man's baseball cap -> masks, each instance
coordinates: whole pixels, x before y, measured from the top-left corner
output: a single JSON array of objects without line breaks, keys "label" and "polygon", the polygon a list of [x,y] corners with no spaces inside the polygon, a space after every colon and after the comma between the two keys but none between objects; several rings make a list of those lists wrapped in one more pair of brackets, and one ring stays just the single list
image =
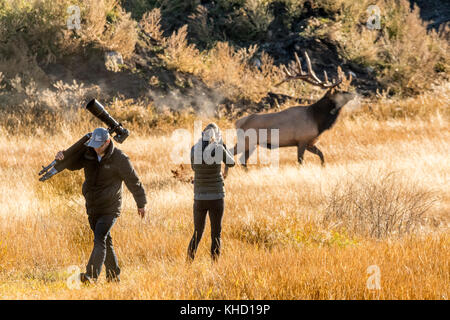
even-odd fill
[{"label": "man's baseball cap", "polygon": [[98,148],[100,147],[110,138],[108,130],[104,128],[100,127],[101,128],[96,128],[93,132],[91,137],[89,141],[85,143],[86,146],[94,148]]}]

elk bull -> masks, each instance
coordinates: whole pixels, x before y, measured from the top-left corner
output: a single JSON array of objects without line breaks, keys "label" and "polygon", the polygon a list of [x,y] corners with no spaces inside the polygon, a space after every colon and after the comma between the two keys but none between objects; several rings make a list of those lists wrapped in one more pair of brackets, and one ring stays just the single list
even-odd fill
[{"label": "elk bull", "polygon": [[[280,112],[265,114],[252,114],[239,119],[234,123],[237,130],[237,142],[231,151],[234,155],[243,152],[244,158],[243,164],[245,168],[249,158],[256,148],[257,144],[268,148],[297,146],[297,158],[299,163],[302,164],[305,149],[320,157],[321,164],[324,165],[324,158],[322,153],[315,145],[320,134],[326,130],[330,129],[336,121],[343,106],[356,96],[353,94],[337,87],[343,82],[342,72],[338,66],[338,80],[331,83],[328,80],[326,72],[324,72],[325,81],[323,82],[318,78],[312,69],[310,59],[305,51],[307,67],[307,73],[302,70],[301,63],[296,53],[295,55],[296,63],[296,69],[292,66],[290,71],[284,66],[286,77],[279,85],[287,81],[299,79],[328,90],[324,96],[314,104],[307,106],[294,106]],[[259,132],[260,129],[265,129],[268,133],[272,129],[279,129],[279,139],[278,143],[271,143],[271,136],[269,134],[261,139]],[[251,141],[245,133],[248,129],[253,129],[256,133],[257,137],[256,141]],[[347,88],[351,81],[351,74],[349,78],[344,80]],[[225,176],[227,175],[228,167],[225,170]],[[243,150],[238,150],[240,145]]]}]

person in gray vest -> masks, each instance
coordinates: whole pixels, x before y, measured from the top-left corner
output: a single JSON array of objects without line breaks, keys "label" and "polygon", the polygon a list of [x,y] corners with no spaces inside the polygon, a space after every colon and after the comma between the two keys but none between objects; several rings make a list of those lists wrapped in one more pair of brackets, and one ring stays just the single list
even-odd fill
[{"label": "person in gray vest", "polygon": [[191,148],[191,166],[194,171],[194,203],[193,207],[194,225],[194,233],[188,247],[188,261],[192,261],[194,257],[205,227],[206,215],[209,213],[211,227],[211,256],[214,262],[220,256],[221,238],[221,227],[224,210],[224,199],[225,195],[224,180],[221,171],[221,165],[223,161],[226,166],[231,167],[235,165],[234,158],[223,143],[219,127],[214,123],[210,123],[205,128],[199,141]]}]

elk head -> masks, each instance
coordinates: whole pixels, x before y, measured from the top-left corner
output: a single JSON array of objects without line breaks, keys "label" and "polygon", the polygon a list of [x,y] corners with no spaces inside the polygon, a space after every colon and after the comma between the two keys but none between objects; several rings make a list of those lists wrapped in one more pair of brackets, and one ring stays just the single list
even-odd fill
[{"label": "elk head", "polygon": [[355,97],[355,94],[348,91],[352,78],[351,73],[348,78],[347,78],[339,65],[337,69],[338,73],[338,80],[330,82],[326,71],[324,71],[324,81],[320,80],[312,69],[311,61],[306,51],[304,52],[307,68],[307,72],[303,71],[301,63],[297,53],[294,53],[296,63],[290,65],[289,70],[284,64],[282,68],[286,76],[285,79],[275,86],[278,86],[285,82],[293,80],[302,80],[313,85],[328,90],[321,100],[329,100],[334,106],[330,111],[331,114],[335,114],[339,110],[347,103]]}]

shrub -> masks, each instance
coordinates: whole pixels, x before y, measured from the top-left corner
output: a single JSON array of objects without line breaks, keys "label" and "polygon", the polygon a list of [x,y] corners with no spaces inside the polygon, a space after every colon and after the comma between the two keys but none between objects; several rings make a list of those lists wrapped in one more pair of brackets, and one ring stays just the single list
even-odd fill
[{"label": "shrub", "polygon": [[430,191],[423,190],[410,181],[403,180],[400,175],[391,172],[389,173],[359,176],[339,182],[333,189],[328,197],[323,221],[327,226],[334,225],[355,235],[372,237],[379,239],[394,236],[401,236],[413,231],[419,226],[422,221],[424,213],[432,206],[436,199]]},{"label": "shrub", "polygon": [[166,62],[169,68],[177,69],[182,72],[187,72],[195,74],[199,74],[201,68],[203,67],[200,53],[198,49],[192,44],[188,44],[187,37],[187,25],[185,25],[166,39],[165,39],[163,43],[166,49],[162,57]]},{"label": "shrub", "polygon": [[[420,19],[418,7],[411,11],[409,1],[405,0],[392,1],[380,0],[374,2],[369,0],[359,1],[342,0],[336,1],[308,1],[308,7],[304,1],[245,0],[247,1],[218,1],[216,5],[196,7],[184,21],[188,26],[173,34],[169,39],[178,41],[175,46],[169,46],[167,57],[172,67],[182,71],[198,74],[207,69],[201,67],[205,56],[213,57],[214,52],[227,50],[220,42],[225,42],[237,52],[240,47],[248,47],[265,39],[273,18],[273,5],[283,3],[288,11],[283,17],[283,23],[294,32],[299,32],[291,22],[295,21],[306,21],[307,27],[299,33],[302,37],[320,38],[337,43],[338,53],[346,60],[367,68],[388,91],[403,97],[422,93],[428,90],[437,79],[445,78],[450,66],[450,58],[447,39],[449,33],[443,29],[440,33],[427,30],[427,25]],[[369,16],[368,7],[374,4],[381,9],[381,30],[370,30],[366,26]],[[260,98],[259,94],[241,94],[242,87],[229,84],[229,96],[246,96],[257,102]],[[241,75],[239,69],[232,65],[230,70],[226,70],[227,78],[234,71],[237,78]],[[168,6],[161,6],[166,18],[174,14]],[[186,54],[182,60],[183,53],[177,55],[173,54],[186,48]],[[191,46],[191,42],[198,44],[203,51]],[[269,79],[265,79],[268,87],[273,83]],[[258,87],[261,82],[250,84]],[[290,84],[290,91],[296,84]],[[307,13],[314,16],[303,17]],[[254,80],[253,73],[244,73],[251,75]],[[230,82],[219,80],[224,84]],[[268,92],[268,88],[261,92]]]},{"label": "shrub", "polygon": [[[133,51],[137,39],[135,21],[130,18],[130,14],[124,12],[115,0],[94,1],[64,0],[52,1],[46,0],[38,1],[26,0],[16,1],[6,0],[0,2],[0,35],[3,43],[0,49],[1,58],[0,65],[7,78],[12,77],[16,74],[20,74],[26,81],[35,79],[41,65],[53,62],[67,54],[78,53],[86,46],[96,46],[104,50],[115,50],[120,52],[123,56],[128,57]],[[69,30],[66,24],[69,14],[66,9],[74,4],[80,7],[81,29],[77,30]],[[14,68],[8,66],[13,64]]]},{"label": "shrub", "polygon": [[398,13],[387,22],[387,32],[383,37],[381,43],[384,49],[380,54],[386,66],[381,73],[381,80],[386,86],[391,85],[398,93],[418,93],[430,88],[431,84],[435,83],[436,75],[436,68],[438,63],[448,59],[448,46],[446,42],[441,40],[435,31],[427,32],[426,25],[421,21],[418,6],[411,13],[406,6],[406,1],[402,1],[396,8]]},{"label": "shrub", "polygon": [[163,41],[163,33],[161,29],[161,13],[160,9],[154,9],[144,14],[142,18],[139,23],[141,30],[145,32],[145,33],[156,41],[161,42]]},{"label": "shrub", "polygon": [[[337,13],[336,23],[342,24],[339,28],[337,39],[342,45],[342,53],[347,59],[364,66],[369,66],[376,71],[377,77],[383,85],[394,93],[404,96],[421,93],[430,88],[437,78],[444,76],[449,67],[449,60],[448,45],[443,31],[440,35],[434,31],[428,31],[425,23],[421,20],[417,5],[411,12],[409,1],[405,0],[394,1],[379,0],[374,3],[367,1],[341,1],[341,6]],[[365,27],[368,17],[367,9],[371,4],[375,4],[381,9],[381,30],[370,30]]]},{"label": "shrub", "polygon": [[165,47],[164,54],[160,56],[167,64],[171,68],[176,69],[182,72],[188,72],[200,77],[209,87],[218,88],[227,97],[231,99],[244,99],[259,102],[260,99],[267,95],[273,84],[280,79],[280,70],[273,64],[273,60],[265,53],[261,54],[259,67],[254,65],[252,61],[258,49],[257,45],[247,48],[237,49],[225,42],[219,42],[211,50],[200,52],[194,44],[189,44],[187,40],[187,24],[168,37],[162,41]]}]

